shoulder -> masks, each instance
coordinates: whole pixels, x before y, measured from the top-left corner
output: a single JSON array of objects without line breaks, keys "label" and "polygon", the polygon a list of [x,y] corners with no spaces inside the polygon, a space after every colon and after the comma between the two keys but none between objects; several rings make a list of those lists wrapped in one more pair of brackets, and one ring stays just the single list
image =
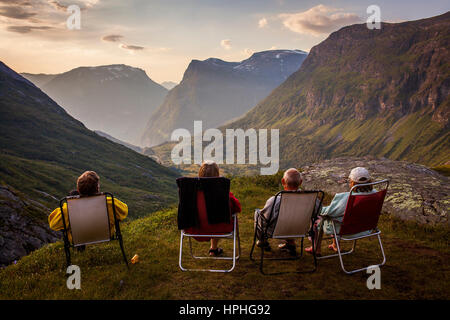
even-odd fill
[{"label": "shoulder", "polygon": [[337,200],[344,199],[344,198],[348,198],[349,194],[349,192],[344,192],[342,193],[336,193],[334,198]]},{"label": "shoulder", "polygon": [[[115,206],[128,206],[125,203],[118,199],[119,198],[114,197],[114,202]],[[112,197],[108,195],[107,197],[107,201],[108,203],[112,203]]]},{"label": "shoulder", "polygon": [[266,202],[266,205],[270,205],[273,204],[274,200],[275,202],[275,196],[270,197]]}]

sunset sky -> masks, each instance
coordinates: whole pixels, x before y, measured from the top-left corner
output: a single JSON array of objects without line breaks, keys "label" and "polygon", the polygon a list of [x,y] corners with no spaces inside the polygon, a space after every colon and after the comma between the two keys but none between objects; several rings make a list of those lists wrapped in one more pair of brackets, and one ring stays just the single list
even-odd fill
[{"label": "sunset sky", "polygon": [[[450,2],[433,0],[421,1],[329,1],[251,0],[246,1],[222,0],[78,0],[0,0],[0,60],[19,72],[44,73],[61,73],[79,66],[92,66],[121,63],[143,68],[152,79],[158,82],[169,81],[179,82],[187,66],[192,59],[203,59],[214,57],[229,61],[239,61],[249,57],[253,52],[271,49],[300,49],[306,51],[323,40],[332,32],[346,25],[365,22],[368,16],[366,10],[369,5],[376,4],[381,8],[382,21],[396,22],[419,19],[441,14],[450,10]],[[73,3],[81,7],[81,30],[69,30],[66,26],[66,21],[70,14],[65,8]]]}]

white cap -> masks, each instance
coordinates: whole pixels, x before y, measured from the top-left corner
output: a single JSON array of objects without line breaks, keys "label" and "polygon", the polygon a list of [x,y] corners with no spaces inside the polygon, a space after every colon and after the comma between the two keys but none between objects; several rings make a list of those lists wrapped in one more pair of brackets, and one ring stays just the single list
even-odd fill
[{"label": "white cap", "polygon": [[357,167],[353,169],[352,169],[348,178],[357,183],[362,183],[370,181],[371,179],[370,175],[367,169],[362,167]]}]

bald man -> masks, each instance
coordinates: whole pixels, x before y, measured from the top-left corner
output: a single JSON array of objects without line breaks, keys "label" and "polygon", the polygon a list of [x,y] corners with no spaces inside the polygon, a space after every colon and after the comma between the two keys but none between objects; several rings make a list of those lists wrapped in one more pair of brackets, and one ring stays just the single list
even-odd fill
[{"label": "bald man", "polygon": [[[261,219],[258,220],[258,212],[264,216],[267,220],[270,218],[270,214],[273,203],[275,201],[274,211],[270,222],[272,222],[269,227],[267,232],[270,237],[273,233],[278,217],[280,206],[280,201],[281,197],[277,197],[277,199],[273,196],[267,200],[264,208],[260,210],[256,209],[254,218],[255,220],[255,229],[259,222],[259,226],[257,229],[257,246],[263,248],[267,251],[270,251],[271,249],[267,239],[261,239],[263,234],[259,231],[266,227],[266,222]],[[302,181],[300,173],[296,168],[290,168],[284,172],[281,182],[285,191],[296,191],[300,188]],[[279,249],[288,251],[292,255],[296,255],[296,248],[294,239],[289,239],[284,243],[279,245]]]}]

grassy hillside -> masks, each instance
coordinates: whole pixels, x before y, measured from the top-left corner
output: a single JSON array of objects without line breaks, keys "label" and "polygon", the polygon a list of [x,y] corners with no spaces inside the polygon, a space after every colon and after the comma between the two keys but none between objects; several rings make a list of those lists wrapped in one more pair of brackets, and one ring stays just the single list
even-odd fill
[{"label": "grassy hillside", "polygon": [[[176,226],[176,208],[159,211],[147,217],[123,224],[124,244],[130,259],[135,254],[140,255],[140,263],[132,265],[128,272],[122,261],[117,243],[88,247],[85,253],[75,253],[73,263],[81,267],[81,290],[67,290],[66,284],[63,246],[61,242],[49,245],[21,259],[18,263],[0,271],[0,298],[5,299],[320,299],[447,299],[450,293],[448,285],[450,278],[450,252],[448,227],[431,228],[397,220],[387,215],[383,215],[379,226],[382,231],[382,238],[387,257],[387,263],[382,269],[382,290],[368,290],[366,286],[367,275],[362,273],[347,277],[340,269],[338,259],[320,260],[318,270],[313,274],[291,274],[279,276],[264,276],[260,274],[257,265],[248,259],[253,233],[253,209],[263,206],[267,198],[279,189],[280,175],[232,179],[231,191],[240,199],[243,210],[239,217],[243,256],[231,274],[185,273],[178,269],[179,233]],[[376,263],[380,258],[376,240],[365,240],[358,243],[356,254],[346,260],[350,266]],[[298,262],[274,262],[266,266],[291,271],[309,268],[312,264],[312,257],[308,255]],[[207,244],[194,244],[198,253],[207,253]],[[225,251],[230,253],[230,246],[222,242]],[[330,201],[332,195],[327,195],[326,202]],[[328,252],[324,245],[323,252]]]},{"label": "grassy hillside", "polygon": [[86,170],[94,170],[101,176],[101,190],[112,192],[130,205],[130,217],[137,217],[175,201],[175,178],[177,173],[158,164],[153,160],[96,134],[88,129],[80,122],[73,118],[39,89],[0,62],[0,184],[7,184],[49,207],[55,207],[58,200],[75,188],[76,178]]}]

